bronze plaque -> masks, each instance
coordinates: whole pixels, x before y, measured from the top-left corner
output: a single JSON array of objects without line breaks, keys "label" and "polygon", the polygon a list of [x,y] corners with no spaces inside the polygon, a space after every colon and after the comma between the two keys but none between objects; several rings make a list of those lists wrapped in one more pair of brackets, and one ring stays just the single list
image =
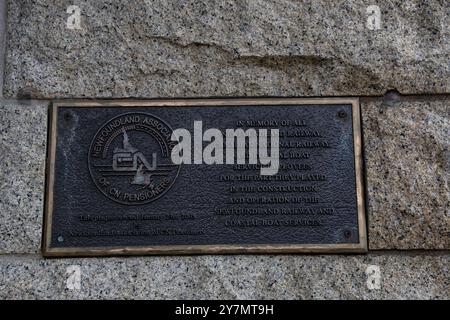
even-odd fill
[{"label": "bronze plaque", "polygon": [[83,256],[137,254],[286,253],[307,252],[365,252],[367,247],[362,175],[360,109],[358,99],[342,98],[318,99],[209,99],[130,101],[54,101],[50,111],[43,255],[48,256]]}]

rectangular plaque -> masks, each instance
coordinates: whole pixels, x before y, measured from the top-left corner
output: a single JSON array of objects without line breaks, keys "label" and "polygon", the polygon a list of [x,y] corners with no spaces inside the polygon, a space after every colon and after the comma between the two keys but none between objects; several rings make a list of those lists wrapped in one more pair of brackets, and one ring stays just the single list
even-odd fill
[{"label": "rectangular plaque", "polygon": [[[53,103],[50,112],[50,120],[43,247],[43,256],[83,256],[135,254],[290,253],[303,252],[365,252],[367,247],[362,175],[360,109],[358,99],[343,98],[317,99],[287,99],[209,99],[130,101],[61,101]],[[253,141],[244,135],[240,145],[238,140],[227,140],[229,132],[237,132],[253,132],[259,134],[259,139],[267,138],[268,152],[276,150],[276,144],[272,138],[278,129],[279,152],[277,172],[263,174],[263,168],[276,165],[275,157],[269,164],[260,151],[252,155],[259,157],[257,164],[248,150]],[[192,160],[179,163],[171,155],[180,146],[171,136],[180,133],[186,150],[176,153]],[[237,161],[238,149],[246,148],[246,156]],[[212,152],[213,141],[222,147]],[[226,155],[231,146],[237,146],[230,156]]]}]

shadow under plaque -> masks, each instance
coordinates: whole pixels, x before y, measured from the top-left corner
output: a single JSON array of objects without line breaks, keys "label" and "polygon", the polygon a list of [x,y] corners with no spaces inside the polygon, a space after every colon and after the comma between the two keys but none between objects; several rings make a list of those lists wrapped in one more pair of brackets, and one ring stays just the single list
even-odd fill
[{"label": "shadow under plaque", "polygon": [[[267,98],[263,99],[212,99],[125,101],[55,101],[50,108],[50,120],[47,170],[45,215],[42,252],[44,256],[75,256],[165,254],[260,253],[365,252],[367,248],[362,172],[360,110],[358,99],[344,98],[284,99]],[[256,132],[258,140],[257,160],[264,150],[259,142],[266,141],[273,166],[277,157],[271,153],[273,130],[279,129],[279,166],[276,175],[261,175],[263,168],[271,164],[249,163],[248,147],[251,141],[243,136],[234,137],[228,133],[239,133]],[[183,139],[184,156],[193,162],[178,164],[171,159],[178,142],[171,138],[175,129],[187,129],[175,132]],[[226,141],[234,141],[239,150],[245,149],[247,153],[243,163],[236,164],[236,153],[227,160],[226,152],[237,152],[236,148],[229,148]],[[201,156],[209,154],[222,164],[205,164]]]}]

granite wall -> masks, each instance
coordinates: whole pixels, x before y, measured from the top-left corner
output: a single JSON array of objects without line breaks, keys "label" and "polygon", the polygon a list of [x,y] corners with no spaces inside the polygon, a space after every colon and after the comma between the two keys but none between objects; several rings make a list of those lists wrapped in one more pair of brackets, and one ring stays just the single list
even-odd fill
[{"label": "granite wall", "polygon": [[[207,0],[158,0],[150,1],[102,0],[13,0],[0,2],[0,49],[2,97],[0,103],[0,299],[123,298],[197,298],[376,299],[450,299],[450,174],[450,8],[447,0],[413,1],[391,0],[387,1]],[[261,255],[63,259],[42,259],[40,252],[42,226],[47,128],[47,108],[53,99],[97,98],[256,97],[360,96],[363,125],[369,251],[367,255]],[[69,9],[72,4],[80,9],[79,21]]]}]

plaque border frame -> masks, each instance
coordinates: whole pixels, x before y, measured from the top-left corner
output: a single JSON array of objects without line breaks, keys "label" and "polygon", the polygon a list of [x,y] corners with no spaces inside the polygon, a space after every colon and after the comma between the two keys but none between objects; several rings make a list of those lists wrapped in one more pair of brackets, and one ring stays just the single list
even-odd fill
[{"label": "plaque border frame", "polygon": [[[315,253],[366,253],[368,249],[365,206],[363,169],[361,116],[359,98],[351,97],[347,98],[211,98],[173,99],[133,100],[129,99],[105,100],[72,99],[66,100],[54,100],[49,107],[46,170],[43,230],[41,251],[44,257],[77,257],[139,255],[183,255],[216,254],[270,254]],[[152,107],[227,106],[308,105],[338,105],[352,105],[352,115],[356,188],[358,227],[358,243],[318,244],[266,244],[246,245],[234,244],[178,245],[139,246],[104,247],[77,247],[59,248],[51,247],[54,175],[56,147],[56,125],[58,107]]]}]

